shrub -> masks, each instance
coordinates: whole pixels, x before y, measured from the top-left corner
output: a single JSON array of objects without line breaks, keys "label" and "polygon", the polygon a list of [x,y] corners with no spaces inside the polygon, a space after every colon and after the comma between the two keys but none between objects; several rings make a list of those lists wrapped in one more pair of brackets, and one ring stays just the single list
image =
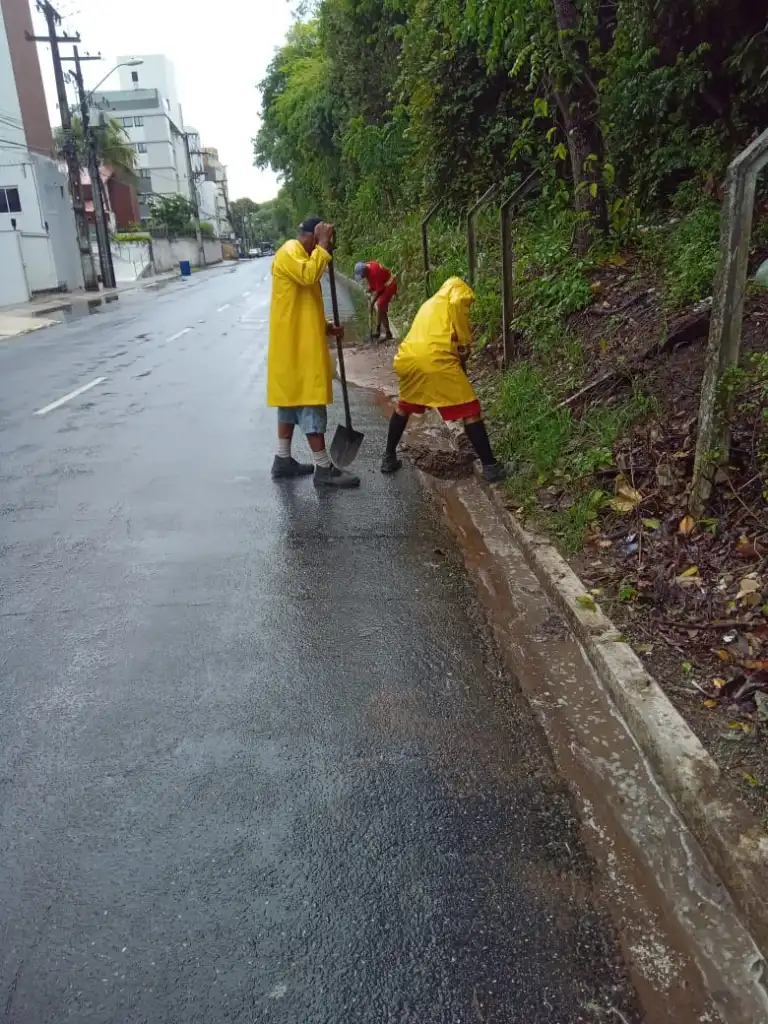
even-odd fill
[{"label": "shrub", "polygon": [[151,241],[151,236],[145,232],[125,232],[123,233],[117,233],[113,235],[113,240],[117,243],[147,243]]}]

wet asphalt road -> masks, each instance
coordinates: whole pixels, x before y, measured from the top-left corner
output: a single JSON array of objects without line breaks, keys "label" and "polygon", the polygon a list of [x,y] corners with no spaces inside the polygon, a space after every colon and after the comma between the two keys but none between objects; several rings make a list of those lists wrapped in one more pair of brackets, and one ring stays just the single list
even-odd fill
[{"label": "wet asphalt road", "polygon": [[[154,295],[129,296],[104,312],[0,346],[0,1020],[20,1024],[78,1021],[183,1024],[268,1021],[277,1024],[503,1024],[570,1024],[637,1018],[608,921],[591,903],[593,867],[581,846],[576,815],[526,703],[500,667],[465,577],[414,474],[384,480],[375,470],[385,422],[364,393],[355,395],[354,416],[366,433],[360,492],[318,496],[309,481],[275,487],[270,479],[275,414],[264,405],[269,267],[261,261],[203,275]],[[102,376],[103,382],[42,416],[34,412]]]}]

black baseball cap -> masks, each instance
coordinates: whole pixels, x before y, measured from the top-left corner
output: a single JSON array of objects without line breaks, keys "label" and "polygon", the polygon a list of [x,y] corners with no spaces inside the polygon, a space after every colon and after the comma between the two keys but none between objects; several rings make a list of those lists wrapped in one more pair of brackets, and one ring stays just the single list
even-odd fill
[{"label": "black baseball cap", "polygon": [[299,233],[306,233],[313,234],[317,226],[322,222],[322,218],[317,216],[309,216],[299,224]]}]

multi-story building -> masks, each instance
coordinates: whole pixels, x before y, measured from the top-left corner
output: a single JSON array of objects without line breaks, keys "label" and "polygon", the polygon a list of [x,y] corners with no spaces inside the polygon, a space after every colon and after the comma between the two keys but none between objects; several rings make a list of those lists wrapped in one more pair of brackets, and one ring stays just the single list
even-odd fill
[{"label": "multi-story building", "polygon": [[0,0],[0,268],[0,306],[26,302],[36,293],[77,288],[83,285],[82,267],[73,213],[66,178],[55,161],[53,141],[36,47],[26,39],[26,33],[33,33],[29,0]]},{"label": "multi-story building", "polygon": [[[149,203],[152,197],[179,194],[191,199],[193,195],[190,174],[190,161],[187,150],[189,141],[177,92],[173,64],[163,55],[141,56],[142,63],[139,67],[120,67],[120,90],[98,91],[93,95],[94,119],[101,114],[122,124],[127,137],[137,151],[140,213],[142,218],[149,216]],[[130,61],[132,57],[118,57],[118,63]],[[193,148],[199,151],[199,144]]]},{"label": "multi-story building", "polygon": [[202,154],[205,180],[201,188],[201,219],[212,224],[217,237],[229,239],[234,236],[230,220],[227,169],[219,160],[218,150],[211,147],[203,147]]}]

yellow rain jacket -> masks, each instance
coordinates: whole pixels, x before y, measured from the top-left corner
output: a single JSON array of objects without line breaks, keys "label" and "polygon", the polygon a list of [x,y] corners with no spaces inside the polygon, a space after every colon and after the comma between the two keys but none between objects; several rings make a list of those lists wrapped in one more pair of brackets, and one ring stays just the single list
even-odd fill
[{"label": "yellow rain jacket", "polygon": [[289,407],[332,404],[332,369],[329,354],[326,322],[320,280],[331,256],[318,245],[310,256],[298,240],[290,240],[279,249],[272,263],[272,288],[267,379],[267,405]]},{"label": "yellow rain jacket", "polygon": [[464,281],[457,277],[452,277],[445,282],[435,295],[421,306],[406,337],[399,347],[393,364],[400,383],[399,397],[403,402],[437,408],[464,404],[477,399],[474,390],[461,364],[459,348],[466,349],[471,345],[472,337],[469,321],[469,309],[475,294]]}]

